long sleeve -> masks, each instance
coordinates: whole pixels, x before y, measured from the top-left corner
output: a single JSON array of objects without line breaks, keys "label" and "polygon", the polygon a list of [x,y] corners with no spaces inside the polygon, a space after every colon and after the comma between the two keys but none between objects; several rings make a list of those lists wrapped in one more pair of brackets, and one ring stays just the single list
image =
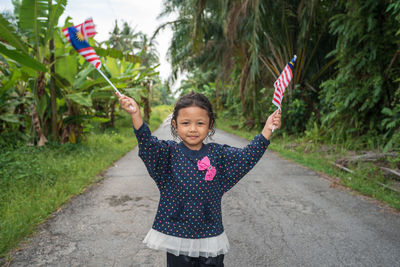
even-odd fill
[{"label": "long sleeve", "polygon": [[146,123],[144,123],[138,130],[134,129],[134,131],[138,141],[139,151],[139,156],[143,161],[150,175],[154,180],[159,188],[162,186],[165,180],[170,174],[170,147],[176,142],[172,141],[157,140],[157,137],[151,135],[150,129]]},{"label": "long sleeve", "polygon": [[251,170],[262,157],[270,142],[263,135],[259,134],[244,148],[239,148],[231,147],[227,145],[222,146],[221,155],[222,160],[221,163],[221,169],[222,173],[220,180],[220,187],[224,194],[233,187],[242,178]]}]

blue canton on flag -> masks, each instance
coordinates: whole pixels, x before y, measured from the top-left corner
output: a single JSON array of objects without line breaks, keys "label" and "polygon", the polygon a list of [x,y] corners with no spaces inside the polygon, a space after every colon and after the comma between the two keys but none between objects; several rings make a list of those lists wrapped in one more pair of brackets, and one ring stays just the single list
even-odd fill
[{"label": "blue canton on flag", "polygon": [[85,39],[81,32],[76,29],[76,28],[72,26],[73,27],[68,27],[68,30],[69,40],[76,51],[84,57],[88,62],[92,64],[99,70],[101,66],[101,62],[98,56],[95,51],[89,44]]}]

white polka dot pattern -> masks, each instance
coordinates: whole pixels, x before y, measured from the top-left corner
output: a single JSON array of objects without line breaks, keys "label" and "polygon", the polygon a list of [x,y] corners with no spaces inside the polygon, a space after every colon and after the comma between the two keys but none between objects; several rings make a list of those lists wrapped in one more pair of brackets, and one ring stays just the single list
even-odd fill
[{"label": "white polka dot pattern", "polygon": [[[203,144],[201,150],[197,151],[190,150],[181,142],[159,140],[152,135],[147,125],[143,124],[141,128],[135,131],[139,146],[139,155],[145,164],[150,175],[154,180],[160,192],[160,199],[156,216],[152,228],[165,234],[183,238],[195,239],[218,236],[224,231],[222,223],[221,202],[223,194],[233,187],[243,176],[251,170],[263,155],[270,142],[260,134],[256,136],[245,148],[236,148],[215,143]],[[212,165],[216,168],[216,175],[212,181],[205,180],[206,170],[200,171],[197,166],[197,161],[201,159],[207,155]]]}]

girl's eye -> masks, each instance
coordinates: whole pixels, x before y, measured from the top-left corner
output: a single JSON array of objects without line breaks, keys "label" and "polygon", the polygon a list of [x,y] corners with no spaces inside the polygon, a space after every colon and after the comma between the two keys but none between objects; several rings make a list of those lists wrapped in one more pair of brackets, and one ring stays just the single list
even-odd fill
[{"label": "girl's eye", "polygon": [[204,123],[202,122],[198,122],[199,125],[204,125]]},{"label": "girl's eye", "polygon": [[188,125],[190,123],[186,122],[182,122],[183,125]]}]

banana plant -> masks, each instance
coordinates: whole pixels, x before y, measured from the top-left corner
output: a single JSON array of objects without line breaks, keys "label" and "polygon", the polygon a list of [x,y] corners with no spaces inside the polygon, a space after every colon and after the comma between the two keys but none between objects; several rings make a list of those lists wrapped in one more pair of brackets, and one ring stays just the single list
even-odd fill
[{"label": "banana plant", "polygon": [[[29,40],[33,47],[35,58],[40,62],[44,63],[49,66],[49,71],[51,76],[55,76],[54,61],[54,31],[57,26],[59,18],[64,11],[67,1],[65,0],[54,1],[50,0],[23,0],[20,7],[19,14],[19,27],[22,29],[31,33]],[[57,140],[57,113],[56,94],[55,81],[54,77],[51,77],[49,85],[50,97],[50,108],[47,113],[51,113],[51,125],[53,140]],[[43,96],[46,94],[45,85],[46,87],[45,77],[42,73],[38,73],[36,80],[35,87],[33,91],[35,96],[36,106],[42,105],[42,101],[48,98]],[[39,117],[39,120],[45,128],[47,121],[44,117]]]},{"label": "banana plant", "polygon": [[0,53],[10,59],[17,62],[22,65],[30,68],[37,71],[41,71],[45,72],[47,70],[45,65],[33,58],[29,54],[29,46],[21,37],[15,30],[9,22],[0,13]]},{"label": "banana plant", "polygon": [[[61,104],[64,108],[65,113],[58,127],[62,128],[62,142],[76,142],[89,126],[89,123],[94,121],[113,126],[115,115],[115,106],[117,102],[113,89],[108,84],[104,78],[96,72],[93,66],[89,64],[80,56],[71,56],[77,53],[62,39],[63,44],[59,44],[57,38],[56,47],[56,55],[58,59],[56,65],[57,75],[69,85],[63,86],[62,93],[64,100]],[[123,92],[127,88],[131,88],[135,87],[143,76],[148,77],[148,68],[140,67],[140,58],[125,55],[120,51],[108,48],[97,48],[94,41],[90,40],[92,46],[96,47],[96,51],[100,51],[102,62],[102,69],[116,87]]]},{"label": "banana plant", "polygon": [[[6,65],[21,69],[23,79],[16,75],[20,72],[10,71],[1,80],[0,99],[9,99],[11,95],[5,92],[17,88],[18,82],[22,80],[33,104],[30,108],[32,121],[38,141],[38,145],[44,145],[49,132],[49,121],[51,120],[52,135],[61,134],[61,142],[76,142],[83,132],[88,121],[93,120],[113,123],[115,106],[117,101],[111,88],[106,82],[70,45],[56,28],[57,22],[65,7],[66,1],[47,1],[23,0],[19,8],[18,27],[14,27],[4,18],[0,16],[0,59],[4,60]],[[99,48],[93,39],[90,43],[102,59],[105,73],[118,88],[122,89],[127,88],[127,94],[141,96],[141,84],[145,80],[147,81],[159,73],[155,71],[156,66],[152,68],[141,66],[141,57],[109,48]],[[11,123],[16,123],[18,116],[11,116],[13,107],[0,104],[1,120]],[[71,24],[68,17],[64,26]],[[149,92],[142,93],[149,98]],[[7,110],[7,116],[3,114],[3,110]]]},{"label": "banana plant", "polygon": [[[53,84],[50,89],[50,98],[46,96],[46,82],[47,72],[51,76],[55,75],[53,66],[54,62],[54,52],[52,49],[54,30],[58,23],[58,19],[65,9],[66,4],[66,0],[53,1],[49,0],[24,0],[20,3],[18,18],[18,31],[25,33],[23,39],[19,36],[7,20],[2,16],[0,18],[0,31],[1,35],[0,46],[0,53],[8,59],[35,70],[35,72],[32,77],[35,81],[32,91],[34,98],[34,104],[32,108],[36,131],[39,136],[39,140],[38,145],[44,145],[47,140],[45,130],[47,122],[44,116],[51,113],[53,117],[52,122],[53,135],[57,125],[56,110],[56,95],[53,77]],[[48,99],[50,99],[52,109],[45,112],[38,112],[39,108],[48,106]]]},{"label": "banana plant", "polygon": [[[107,73],[109,73],[111,77],[119,77],[113,79],[117,88],[121,88],[126,94],[136,99],[138,103],[143,105],[145,119],[149,120],[151,110],[150,109],[149,102],[151,91],[151,85],[159,79],[152,79],[160,73],[154,70],[160,65],[153,66],[151,68],[143,66],[139,63],[132,63],[124,61],[119,61],[108,56],[104,64]],[[112,97],[111,104],[109,111],[110,123],[113,127],[115,112],[115,105],[117,101],[110,86],[107,86],[100,89],[103,93],[106,89]],[[99,97],[98,92],[96,92],[94,97]]]}]

